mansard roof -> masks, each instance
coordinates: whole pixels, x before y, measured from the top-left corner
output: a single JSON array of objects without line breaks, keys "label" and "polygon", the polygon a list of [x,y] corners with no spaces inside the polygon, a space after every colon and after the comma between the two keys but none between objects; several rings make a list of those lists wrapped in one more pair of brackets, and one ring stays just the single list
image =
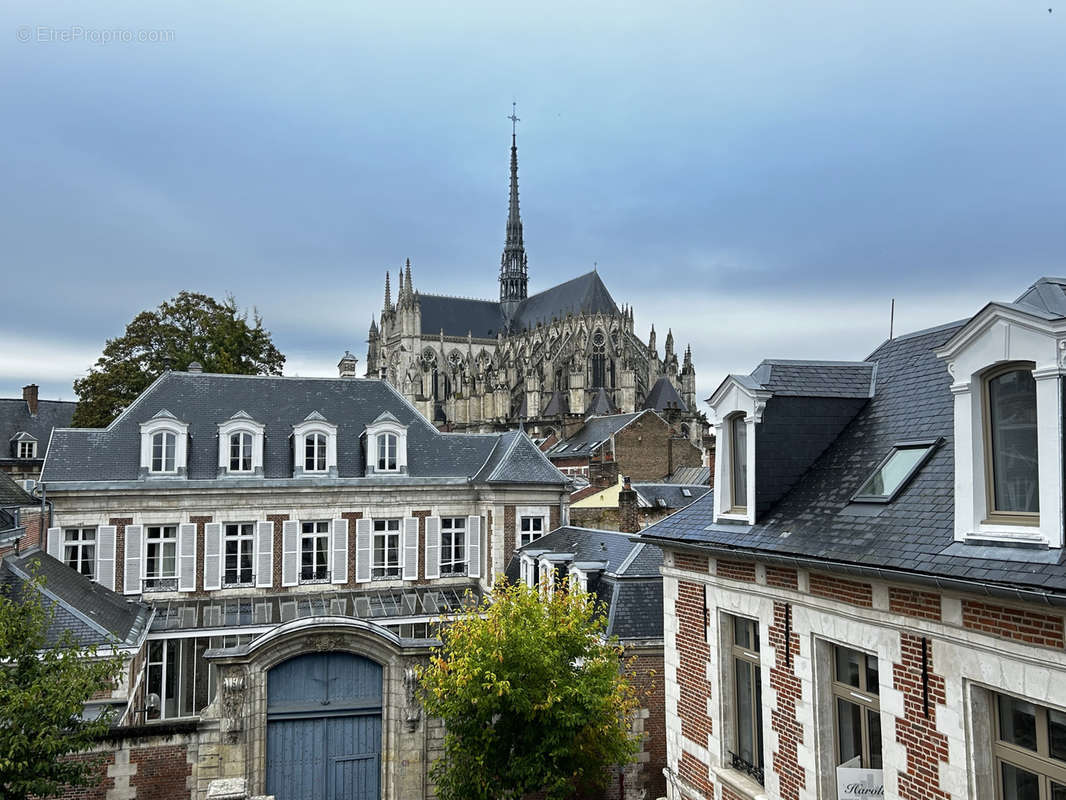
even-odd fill
[{"label": "mansard roof", "polygon": [[0,471],[0,507],[29,506],[36,505],[37,501],[29,494],[5,472]]},{"label": "mansard roof", "polygon": [[[28,406],[24,398],[17,399],[0,399],[0,441],[9,442],[17,433],[27,433],[39,442],[38,458],[42,458],[53,427],[65,427],[71,424],[76,403],[65,401],[39,400],[36,416],[30,414]],[[0,454],[0,463],[13,460],[11,453],[5,448]]]},{"label": "mansard roof", "polygon": [[[216,480],[218,457],[217,424],[243,409],[264,426],[264,479],[292,479],[293,461],[291,438],[293,427],[316,412],[337,426],[337,470],[339,478],[366,478],[362,433],[385,412],[407,427],[407,473],[410,477],[471,479],[479,473],[506,434],[449,434],[440,432],[394,389],[379,379],[341,378],[306,378],[171,372],[165,373],[105,429],[56,429],[41,479],[48,482],[134,481],[140,477],[140,424],[167,407],[189,425],[187,476],[188,480]],[[537,462],[529,472],[522,472],[527,461],[523,448],[514,448],[501,457],[494,472],[483,477],[488,481],[562,484],[565,480],[553,467],[550,474]]]}]

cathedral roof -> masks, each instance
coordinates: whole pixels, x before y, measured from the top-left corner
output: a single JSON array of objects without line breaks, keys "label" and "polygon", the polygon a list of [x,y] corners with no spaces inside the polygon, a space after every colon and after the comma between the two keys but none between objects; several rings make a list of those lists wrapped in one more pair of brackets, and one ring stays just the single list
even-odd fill
[{"label": "cathedral roof", "polygon": [[599,387],[590,402],[585,412],[586,417],[594,415],[599,416],[615,414],[618,410],[603,387]]},{"label": "cathedral roof", "polygon": [[494,339],[503,326],[503,319],[499,302],[447,296],[419,294],[419,302],[421,310],[422,334],[438,335],[442,329],[446,336],[459,336],[464,337],[469,333],[476,338]]},{"label": "cathedral roof", "polygon": [[684,411],[688,410],[686,405],[671,382],[665,375],[657,380],[648,394],[643,408],[658,411],[677,409]]}]

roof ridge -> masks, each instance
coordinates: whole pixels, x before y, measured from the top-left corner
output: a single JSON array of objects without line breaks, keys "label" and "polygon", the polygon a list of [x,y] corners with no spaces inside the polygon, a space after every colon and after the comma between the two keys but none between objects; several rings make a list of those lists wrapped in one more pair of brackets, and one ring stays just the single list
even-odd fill
[{"label": "roof ridge", "polygon": [[514,434],[514,438],[503,455],[501,459],[487,479],[489,481],[493,480],[494,476],[499,472],[503,465],[508,459],[517,445],[520,439],[524,434],[520,431],[509,431],[501,434],[501,439],[508,434]]},{"label": "roof ridge", "polygon": [[644,542],[638,542],[622,562],[615,570],[615,575],[622,575],[644,548],[647,544]]},{"label": "roof ridge", "polygon": [[501,304],[496,300],[489,300],[472,296],[431,293],[415,292],[419,298],[424,297],[430,297],[446,299],[460,299],[486,303],[492,305],[498,306]]}]

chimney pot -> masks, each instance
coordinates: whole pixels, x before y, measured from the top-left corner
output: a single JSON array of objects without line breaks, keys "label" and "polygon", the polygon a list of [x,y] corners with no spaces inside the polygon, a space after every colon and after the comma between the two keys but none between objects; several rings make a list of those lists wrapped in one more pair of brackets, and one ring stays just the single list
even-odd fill
[{"label": "chimney pot", "polygon": [[23,398],[27,405],[30,415],[35,417],[38,412],[39,399],[38,392],[39,387],[35,384],[31,384],[23,387]]}]

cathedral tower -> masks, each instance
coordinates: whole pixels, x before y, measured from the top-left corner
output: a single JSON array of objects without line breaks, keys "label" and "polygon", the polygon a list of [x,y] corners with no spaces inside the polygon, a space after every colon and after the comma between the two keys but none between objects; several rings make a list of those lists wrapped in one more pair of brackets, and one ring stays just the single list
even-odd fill
[{"label": "cathedral tower", "polygon": [[500,277],[500,302],[505,315],[509,320],[519,303],[527,298],[527,257],[524,249],[522,223],[519,211],[517,150],[516,143],[516,124],[518,120],[514,108],[510,117],[512,124],[512,142],[510,166],[510,193],[505,245],[501,258]]}]

